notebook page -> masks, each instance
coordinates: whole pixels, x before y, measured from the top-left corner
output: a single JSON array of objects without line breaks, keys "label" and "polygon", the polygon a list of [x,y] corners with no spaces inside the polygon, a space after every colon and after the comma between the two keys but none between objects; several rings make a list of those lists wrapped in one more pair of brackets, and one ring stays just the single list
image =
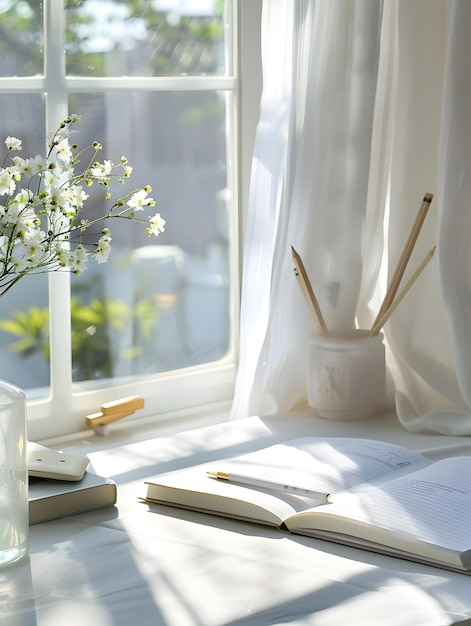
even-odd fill
[{"label": "notebook page", "polygon": [[361,489],[355,494],[343,494],[338,496],[329,507],[325,507],[328,515],[338,515],[386,529],[442,547],[460,551],[471,550],[471,484],[469,480],[471,473],[471,457],[458,457],[443,460],[402,477],[388,481],[383,485]]},{"label": "notebook page", "polygon": [[367,439],[343,438],[319,438],[308,437],[296,439],[269,447],[231,460],[219,462],[213,469],[220,471],[237,473],[272,481],[320,491],[337,492],[365,482],[370,482],[388,474],[406,471],[411,468],[425,465],[429,463],[421,454],[393,444]]}]

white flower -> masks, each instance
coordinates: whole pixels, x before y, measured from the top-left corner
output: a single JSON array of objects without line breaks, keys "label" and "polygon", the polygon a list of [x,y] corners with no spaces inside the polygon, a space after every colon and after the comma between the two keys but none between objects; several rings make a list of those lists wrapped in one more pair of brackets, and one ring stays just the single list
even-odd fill
[{"label": "white flower", "polygon": [[52,247],[54,256],[57,260],[60,267],[67,268],[70,266],[70,261],[71,253],[70,249],[63,246],[61,242],[55,242]]},{"label": "white flower", "polygon": [[22,146],[22,142],[21,140],[11,136],[8,136],[5,140],[5,144],[8,149],[9,150],[13,150],[17,151],[21,150]]},{"label": "white flower", "polygon": [[19,211],[23,211],[26,207],[28,203],[30,203],[33,196],[33,192],[28,189],[21,189],[16,195],[12,201],[12,203],[16,203]]},{"label": "white flower", "polygon": [[154,216],[149,218],[150,226],[147,230],[149,235],[153,235],[158,236],[159,233],[164,232],[164,228],[166,221],[162,218],[160,213],[156,213]]},{"label": "white flower", "polygon": [[69,164],[72,157],[72,153],[68,141],[61,141],[57,147],[57,159],[62,163]]},{"label": "white flower", "polygon": [[90,168],[90,173],[93,178],[100,179],[106,179],[111,173],[113,165],[110,160],[106,160],[102,163],[94,163],[91,169]]},{"label": "white flower", "polygon": [[31,268],[30,264],[23,248],[20,249],[17,245],[13,248],[11,260],[15,273],[19,274],[27,272],[27,270]]},{"label": "white flower", "polygon": [[60,172],[55,168],[47,168],[44,173],[44,181],[46,186],[52,188],[60,184]]},{"label": "white flower", "polygon": [[[26,173],[27,161],[21,157],[15,156],[12,160],[14,165],[9,168],[12,174],[17,177],[21,177]],[[31,176],[31,173],[28,172],[27,175]]]},{"label": "white flower", "polygon": [[23,238],[23,244],[25,248],[24,252],[24,256],[31,266],[39,266],[44,260],[46,256],[46,248],[44,244],[46,238],[44,232],[34,229],[28,229]]},{"label": "white flower", "polygon": [[2,215],[2,222],[9,227],[15,227],[20,218],[20,210],[17,204],[13,203],[8,203]]},{"label": "white flower", "polygon": [[48,135],[48,145],[57,145],[61,142],[69,138],[71,133],[70,127],[65,125],[61,125],[58,130],[50,132]]},{"label": "white flower", "polygon": [[71,251],[70,255],[68,259],[68,266],[73,273],[77,275],[81,274],[86,270],[88,257],[88,253],[82,245],[78,245],[75,250]]},{"label": "white flower", "polygon": [[139,210],[143,210],[143,207],[148,205],[151,199],[147,198],[148,193],[145,189],[141,189],[132,195],[126,204],[132,209]]},{"label": "white flower", "polygon": [[89,196],[84,190],[82,186],[78,185],[72,185],[63,190],[63,197],[68,199],[66,200],[76,209],[83,207],[84,203]]},{"label": "white flower", "polygon": [[9,195],[13,193],[16,186],[14,178],[10,170],[6,169],[2,169],[0,172],[0,195]]},{"label": "white flower", "polygon": [[14,164],[13,169],[21,176],[25,175],[31,178],[33,176],[44,170],[47,166],[44,157],[40,155],[37,155],[33,158],[23,159],[23,158],[16,156],[12,159]]},{"label": "white flower", "polygon": [[18,222],[18,224],[21,228],[28,229],[36,228],[38,223],[38,218],[35,212],[33,207],[29,206],[24,209],[21,213],[21,218]]},{"label": "white flower", "polygon": [[76,204],[76,197],[73,189],[67,187],[65,188],[61,188],[50,190],[53,192],[50,197],[49,201],[56,207],[60,207],[61,212],[70,219],[76,217],[77,209],[82,206]]},{"label": "white flower", "polygon": [[109,255],[111,251],[111,237],[109,236],[109,232],[106,228],[106,230],[97,243],[97,248],[93,255],[98,264],[106,263],[108,259]]}]

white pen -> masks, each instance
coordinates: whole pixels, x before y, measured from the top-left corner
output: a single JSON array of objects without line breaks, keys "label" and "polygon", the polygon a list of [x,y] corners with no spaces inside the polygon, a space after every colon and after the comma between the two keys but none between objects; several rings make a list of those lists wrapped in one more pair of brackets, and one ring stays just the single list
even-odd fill
[{"label": "white pen", "polygon": [[306,496],[322,500],[329,501],[331,500],[331,494],[300,487],[273,482],[244,475],[222,472],[207,471],[208,475],[213,478],[230,482],[235,484],[244,485],[261,489],[268,489],[300,496]]}]

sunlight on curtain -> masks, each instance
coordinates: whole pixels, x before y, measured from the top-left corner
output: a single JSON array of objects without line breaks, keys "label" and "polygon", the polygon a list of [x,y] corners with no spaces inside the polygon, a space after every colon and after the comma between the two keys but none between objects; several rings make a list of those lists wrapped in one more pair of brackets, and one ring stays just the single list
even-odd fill
[{"label": "sunlight on curtain", "polygon": [[[305,350],[307,337],[314,327],[293,272],[291,245],[301,254],[330,330],[354,328],[363,270],[363,249],[367,199],[372,123],[379,56],[380,2],[371,0],[361,2],[338,0],[323,2],[278,0],[264,4],[262,20],[262,59],[264,87],[249,198],[249,230],[246,249],[241,330],[241,353],[234,414],[267,413],[288,409],[305,398]],[[284,65],[277,65],[275,55],[282,47],[281,38],[287,52]],[[381,252],[379,248],[370,261],[378,271]],[[281,99],[280,83],[286,87]]]},{"label": "sunlight on curtain", "polygon": [[390,124],[392,134],[390,180],[389,265],[395,264],[415,207],[420,201],[420,194],[428,190],[436,195],[410,262],[413,268],[432,245],[437,244],[437,257],[392,317],[386,328],[390,366],[396,392],[396,410],[403,425],[411,431],[436,431],[448,434],[471,434],[471,415],[469,411],[469,378],[463,357],[470,350],[466,330],[471,323],[469,306],[464,304],[469,292],[468,263],[469,220],[466,202],[468,180],[463,174],[469,163],[468,118],[471,93],[467,67],[471,52],[468,35],[458,24],[468,24],[471,16],[469,3],[452,0],[420,0],[410,3],[399,0],[392,3],[396,16],[394,100],[391,107]]},{"label": "sunlight on curtain", "polygon": [[[242,299],[241,354],[232,416],[284,412],[306,401],[305,367],[307,338],[315,328],[292,271],[291,244],[302,256],[329,328],[370,327],[425,192],[435,196],[404,276],[404,283],[429,250],[437,243],[437,255],[385,326],[390,389],[401,423],[410,430],[437,431],[452,434],[471,434],[471,352],[468,337],[471,326],[470,177],[471,89],[471,41],[466,27],[471,23],[471,3],[467,0],[274,0],[263,4],[262,48],[264,89],[252,171]],[[284,63],[277,62],[284,46]]]}]

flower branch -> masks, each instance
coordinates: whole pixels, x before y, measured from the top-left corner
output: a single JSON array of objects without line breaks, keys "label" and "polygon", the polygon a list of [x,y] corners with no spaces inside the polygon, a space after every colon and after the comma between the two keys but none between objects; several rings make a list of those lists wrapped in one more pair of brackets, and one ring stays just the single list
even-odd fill
[{"label": "flower branch", "polygon": [[[86,268],[90,255],[97,263],[106,263],[111,250],[111,232],[107,224],[97,235],[96,225],[115,218],[126,219],[144,226],[148,235],[157,236],[164,231],[165,221],[158,212],[151,216],[145,215],[148,209],[155,206],[155,200],[149,196],[152,190],[149,185],[129,192],[112,202],[110,184],[113,180],[121,184],[132,176],[132,168],[124,155],[116,165],[110,160],[99,161],[98,157],[103,145],[95,141],[89,146],[79,149],[77,143],[68,144],[72,133],[71,127],[80,119],[75,115],[71,115],[63,121],[50,138],[45,158],[40,155],[26,159],[16,156],[11,159],[11,164],[7,165],[8,156],[11,151],[21,150],[21,140],[8,136],[5,141],[8,152],[0,168],[0,296],[26,275],[67,269],[76,274],[81,274]],[[89,196],[84,189],[97,184],[105,188],[105,202],[113,204],[101,216],[88,220],[79,217]],[[87,163],[80,171],[76,171],[82,159]],[[142,211],[143,217],[137,216]]]}]

